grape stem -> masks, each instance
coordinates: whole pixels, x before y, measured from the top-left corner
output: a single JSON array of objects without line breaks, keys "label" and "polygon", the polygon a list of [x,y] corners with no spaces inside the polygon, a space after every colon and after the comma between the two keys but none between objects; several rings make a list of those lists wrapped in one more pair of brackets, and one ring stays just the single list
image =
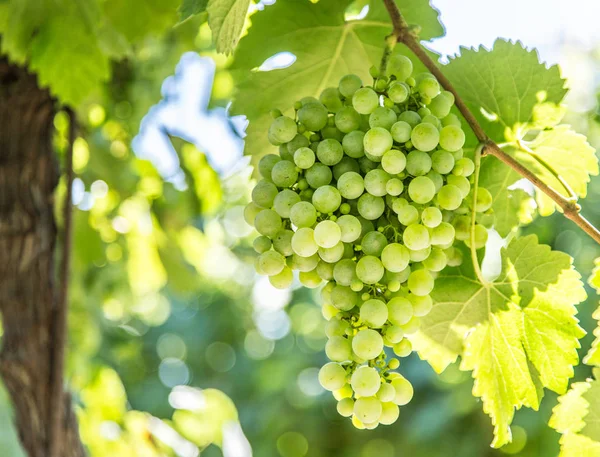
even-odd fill
[{"label": "grape stem", "polygon": [[475,240],[476,212],[478,193],[479,179],[481,164],[481,158],[483,150],[485,147],[485,143],[480,143],[476,149],[474,155],[475,170],[474,171],[474,185],[472,193],[472,208],[470,230],[470,249],[473,266],[476,275],[481,284],[486,285],[487,283],[483,275],[479,262]]},{"label": "grape stem", "polygon": [[483,144],[482,156],[491,155],[510,167],[523,177],[528,180],[542,192],[548,196],[561,209],[565,216],[577,225],[600,245],[600,231],[581,214],[581,206],[570,197],[566,197],[544,182],[525,166],[501,149],[495,142],[490,139],[453,86],[421,44],[415,31],[406,22],[394,0],[383,0],[392,21],[393,29],[392,34],[396,36],[397,41],[407,46],[437,79],[443,88],[453,94],[455,98],[455,104],[469,125],[479,142]]}]

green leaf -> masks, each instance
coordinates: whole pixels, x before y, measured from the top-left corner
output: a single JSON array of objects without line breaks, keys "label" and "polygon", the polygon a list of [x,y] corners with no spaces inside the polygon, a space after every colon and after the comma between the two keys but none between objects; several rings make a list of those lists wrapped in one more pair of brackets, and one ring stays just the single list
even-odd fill
[{"label": "green leaf", "polygon": [[[564,196],[569,196],[568,192],[561,183],[536,156],[552,167],[578,196],[584,198],[587,194],[587,184],[590,180],[590,175],[597,175],[599,171],[598,166],[598,160],[595,154],[595,149],[589,145],[585,136],[577,133],[566,125],[560,125],[548,130],[543,130],[532,142],[522,142],[526,148],[506,148],[506,152],[512,155],[547,184]],[[536,192],[539,213],[544,216],[550,215],[554,212],[556,205],[551,199],[541,192]]]},{"label": "green leaf", "polygon": [[499,234],[504,237],[520,226],[532,222],[535,209],[535,205],[533,199],[528,193],[521,189],[507,189],[512,185],[522,178],[516,171],[500,162],[494,157],[487,157],[483,159],[480,174],[480,185],[489,190],[493,197],[494,223],[494,227]]},{"label": "green leaf", "polygon": [[534,106],[541,100],[558,104],[566,94],[565,81],[561,76],[557,66],[548,67],[540,62],[536,51],[529,51],[519,42],[513,43],[498,39],[490,51],[481,46],[477,49],[461,48],[461,55],[450,60],[443,70],[469,108],[483,127],[489,137],[498,142],[505,141],[505,129],[512,129],[518,123],[527,123],[532,119]]},{"label": "green leaf", "polygon": [[208,0],[183,0],[178,10],[179,16],[180,21],[183,21],[194,15],[199,14],[206,11]]},{"label": "green leaf", "polygon": [[467,253],[462,267],[446,270],[438,277],[432,296],[435,304],[430,314],[422,319],[421,329],[412,340],[421,357],[429,362],[437,372],[441,372],[458,357],[462,357],[461,369],[473,371],[474,382],[473,394],[482,398],[484,411],[490,415],[495,426],[495,438],[492,444],[498,447],[510,441],[510,426],[515,410],[525,406],[537,409],[543,395],[543,386],[561,394],[565,391],[578,359],[579,338],[585,333],[577,324],[575,304],[585,300],[586,295],[578,273],[572,267],[572,259],[564,253],[553,251],[547,246],[538,244],[537,238],[533,235],[514,239],[502,252],[502,273],[494,282],[482,284],[475,275]]},{"label": "green leaf", "polygon": [[39,85],[48,88],[62,103],[76,105],[110,77],[110,66],[108,57],[101,51],[94,30],[87,25],[83,16],[75,10],[50,16],[35,36],[30,49],[29,65],[30,69],[38,74]]},{"label": "green leaf", "polygon": [[149,35],[157,36],[162,34],[177,22],[177,10],[180,0],[148,0],[142,1],[120,0],[105,0],[103,7],[104,13],[116,30],[124,36],[132,43]]},{"label": "green leaf", "polygon": [[[600,308],[599,306],[594,313],[593,318],[599,321],[598,325],[594,331],[595,339],[589,352],[583,360],[584,363],[595,366],[600,367]],[[591,276],[587,282],[600,294],[600,258],[596,260],[596,267],[593,271]]]},{"label": "green leaf", "polygon": [[209,0],[207,8],[209,17],[208,21],[213,34],[213,38],[218,52],[230,54],[237,44],[242,31],[250,3],[250,0]]},{"label": "green leaf", "polygon": [[[391,31],[391,25],[382,1],[372,2],[367,16],[362,20],[345,20],[344,14],[351,0],[322,0],[315,4],[305,0],[286,0],[279,2],[252,16],[252,26],[237,48],[232,68],[236,81],[237,93],[232,109],[235,114],[245,114],[249,120],[246,141],[246,154],[266,154],[273,148],[267,141],[266,132],[271,121],[269,113],[271,109],[290,110],[294,102],[305,96],[318,96],[323,89],[336,85],[341,77],[348,73],[355,73],[366,82],[370,82],[369,67],[380,62],[385,38]],[[429,39],[442,34],[443,29],[438,20],[438,13],[424,0],[403,0],[397,2],[409,22],[422,25],[422,38]],[[296,55],[296,61],[288,68],[269,71],[255,71],[268,58],[284,50]]]},{"label": "green leaf", "polygon": [[558,398],[559,403],[553,410],[553,414],[548,424],[562,435],[560,440],[561,450],[559,457],[600,457],[600,384],[597,379],[579,383],[574,383],[568,393]]},{"label": "green leaf", "polygon": [[48,2],[44,0],[12,0],[0,4],[0,33],[3,37],[0,41],[0,49],[2,54],[8,54],[11,60],[17,63],[21,64],[25,63],[35,31],[43,24],[47,17],[49,10]]}]

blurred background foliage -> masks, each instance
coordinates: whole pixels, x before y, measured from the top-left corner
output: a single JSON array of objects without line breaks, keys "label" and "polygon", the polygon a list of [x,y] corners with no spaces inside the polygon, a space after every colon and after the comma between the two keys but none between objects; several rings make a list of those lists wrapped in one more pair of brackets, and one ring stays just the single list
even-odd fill
[{"label": "blurred background foliage", "polygon": [[[216,456],[241,457],[252,454],[262,457],[345,457],[444,456],[481,457],[511,454],[526,457],[558,455],[558,434],[546,425],[557,396],[549,393],[540,412],[519,410],[513,427],[514,443],[500,450],[490,449],[492,427],[471,392],[471,378],[453,365],[439,377],[414,354],[403,362],[402,371],[415,385],[415,398],[396,424],[373,431],[358,431],[335,412],[335,401],[318,385],[317,371],[324,361],[324,325],[314,292],[297,287],[292,291],[277,291],[254,274],[250,230],[243,221],[241,206],[248,201],[253,172],[241,154],[243,120],[228,118],[225,110],[234,90],[228,69],[232,60],[216,53],[205,18],[201,14],[171,28],[157,21],[155,33],[139,41],[124,60],[114,64],[112,82],[78,109],[79,135],[74,147],[76,223],[70,296],[68,382],[75,395],[82,437],[92,457]],[[538,234],[540,241],[572,255],[581,274],[588,277],[600,252],[595,243],[559,214],[537,219],[522,231]],[[580,69],[583,61],[593,76],[584,81],[587,91],[595,91],[600,52],[563,43],[555,49],[572,84],[581,90]],[[600,145],[600,104],[576,91],[570,98],[568,122],[587,135],[594,146]],[[2,456],[22,457],[11,419],[11,410],[4,392],[0,397],[0,448]],[[583,327],[590,333],[583,339],[581,355],[588,351],[595,325],[591,316],[599,301],[590,289],[590,299],[578,308]],[[600,178],[592,180],[583,213],[598,225],[600,221]],[[57,152],[65,153],[68,121],[63,112],[55,117]],[[575,380],[588,378],[591,369],[583,365],[577,368]],[[58,202],[64,193],[64,182],[58,190]]]}]

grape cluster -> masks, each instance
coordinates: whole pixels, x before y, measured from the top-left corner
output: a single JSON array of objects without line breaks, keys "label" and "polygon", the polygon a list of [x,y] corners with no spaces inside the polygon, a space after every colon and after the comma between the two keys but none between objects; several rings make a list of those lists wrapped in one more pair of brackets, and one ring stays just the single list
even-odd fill
[{"label": "grape cluster", "polygon": [[[412,62],[402,55],[391,56],[385,77],[373,70],[374,86],[365,86],[358,76],[350,74],[341,78],[338,87],[326,88],[318,99],[306,96],[294,105],[294,119],[275,109],[267,137],[280,153],[263,156],[258,165],[262,178],[252,191],[252,202],[245,208],[245,218],[261,235],[254,240],[257,273],[268,275],[273,287],[289,288],[297,269],[300,283],[313,289],[326,282],[321,292],[328,339],[325,350],[330,362],[323,366],[318,377],[324,388],[333,392],[341,415],[351,417],[355,427],[372,429],[381,424],[391,424],[399,417],[399,407],[408,403],[414,394],[411,383],[396,371],[400,360],[385,353],[386,346],[398,357],[407,357],[413,349],[406,336],[419,330],[420,319],[431,311],[435,275],[447,266],[458,266],[463,256],[454,244],[461,241],[478,249],[486,244],[492,197],[486,189],[479,187],[475,203],[471,187],[474,162],[462,154],[465,137],[459,118],[449,112],[454,103],[453,94],[441,90],[438,81],[428,72],[412,77]],[[478,220],[471,238],[471,218],[474,210]]]}]

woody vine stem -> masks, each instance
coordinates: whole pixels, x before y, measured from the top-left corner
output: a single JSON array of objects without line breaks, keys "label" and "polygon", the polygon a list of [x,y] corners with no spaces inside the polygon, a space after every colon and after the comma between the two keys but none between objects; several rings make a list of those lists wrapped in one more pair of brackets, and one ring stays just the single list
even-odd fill
[{"label": "woody vine stem", "polygon": [[429,56],[419,41],[417,34],[406,22],[394,0],[383,0],[390,16],[393,26],[392,35],[386,39],[386,51],[390,46],[390,40],[405,44],[437,79],[443,88],[453,94],[455,98],[455,104],[481,144],[483,144],[482,156],[491,155],[503,162],[529,181],[555,202],[567,218],[575,223],[600,245],[600,231],[584,217],[580,214],[581,206],[570,197],[566,197],[548,185],[523,165],[505,152],[493,141],[488,137],[479,123],[470,111],[451,83],[436,64]]}]

